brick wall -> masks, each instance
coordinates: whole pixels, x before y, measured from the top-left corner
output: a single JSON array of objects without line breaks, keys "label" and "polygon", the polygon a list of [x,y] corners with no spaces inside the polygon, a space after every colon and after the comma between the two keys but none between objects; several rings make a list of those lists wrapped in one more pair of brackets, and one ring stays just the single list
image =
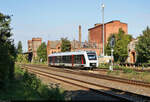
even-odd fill
[{"label": "brick wall", "polygon": [[37,57],[37,50],[41,44],[42,42],[42,38],[32,38],[32,47],[33,57]]},{"label": "brick wall", "polygon": [[[104,26],[104,42],[106,45],[108,38],[109,38],[111,34],[118,33],[120,27],[121,28],[122,28],[125,33],[128,34],[128,25],[125,23],[123,23],[119,21],[110,21],[112,22],[105,23]],[[90,43],[95,43],[96,41],[96,43],[101,45],[101,47],[103,50],[103,45],[102,47],[103,43],[103,25],[101,24],[96,24],[95,27],[88,29],[89,33],[88,37],[90,38],[88,38]],[[101,51],[100,53],[102,53],[102,50]]]},{"label": "brick wall", "polygon": [[31,52],[32,50],[32,40],[28,40],[28,52]]}]

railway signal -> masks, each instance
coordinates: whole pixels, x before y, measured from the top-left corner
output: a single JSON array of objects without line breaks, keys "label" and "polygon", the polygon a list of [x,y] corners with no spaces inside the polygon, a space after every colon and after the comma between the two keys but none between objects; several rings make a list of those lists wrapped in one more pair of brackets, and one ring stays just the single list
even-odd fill
[{"label": "railway signal", "polygon": [[110,43],[111,49],[111,65],[109,66],[109,70],[113,71],[113,55],[114,49],[113,49],[115,45],[115,36],[112,36]]}]

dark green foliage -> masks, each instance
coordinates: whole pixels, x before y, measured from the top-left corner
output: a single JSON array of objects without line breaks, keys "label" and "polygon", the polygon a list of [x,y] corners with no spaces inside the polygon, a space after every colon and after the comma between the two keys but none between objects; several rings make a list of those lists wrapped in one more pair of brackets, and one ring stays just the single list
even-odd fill
[{"label": "dark green foliage", "polygon": [[61,52],[64,52],[71,51],[71,45],[70,41],[66,38],[61,38],[61,43],[62,41],[61,46]]},{"label": "dark green foliage", "polygon": [[39,47],[37,50],[37,54],[40,61],[41,60],[43,62],[47,61],[47,48],[45,42],[43,42]]},{"label": "dark green foliage", "polygon": [[132,36],[130,35],[125,34],[123,30],[121,29],[118,30],[120,31],[116,34],[113,34],[109,37],[108,42],[108,43],[105,48],[105,53],[107,53],[107,55],[111,55],[111,50],[110,41],[113,35],[115,37],[115,41],[114,52],[114,61],[117,62],[125,62],[128,56],[128,54],[127,47],[129,43],[132,39]]},{"label": "dark green foliage", "polygon": [[22,42],[20,40],[18,43],[17,49],[17,53],[20,54],[23,52],[22,47]]},{"label": "dark green foliage", "polygon": [[29,74],[26,70],[23,77],[24,85],[25,88],[29,88],[33,90],[37,90],[41,85],[41,81],[40,80],[36,78],[35,74]]},{"label": "dark green foliage", "polygon": [[14,64],[16,56],[16,48],[14,47],[14,43],[12,42],[15,42],[11,39],[10,38],[12,35],[10,25],[10,20],[11,22],[10,16],[2,15],[4,14],[0,13],[0,89],[6,87],[9,80],[13,79],[14,75]]},{"label": "dark green foliage", "polygon": [[148,27],[147,26],[146,30],[143,31],[143,35],[142,35],[138,38],[138,42],[136,46],[137,58],[137,63],[150,63],[150,28]]},{"label": "dark green foliage", "polygon": [[49,87],[46,85],[42,84],[40,80],[36,77],[36,75],[28,73],[27,71],[23,71],[18,65],[16,65],[15,72],[15,80],[11,81],[11,85],[10,83],[5,90],[1,90],[0,88],[0,100],[6,101],[7,100],[15,101],[20,100],[26,100],[24,101],[33,100],[63,100],[61,101],[65,100],[65,96],[64,92],[60,90],[60,88],[56,86],[57,87]]},{"label": "dark green foliage", "polygon": [[64,95],[65,97],[65,94],[61,92],[59,86],[56,85],[56,87],[52,87],[52,85],[50,89],[47,85],[40,85],[42,86],[38,89],[39,95],[48,100],[64,100],[65,99]]}]

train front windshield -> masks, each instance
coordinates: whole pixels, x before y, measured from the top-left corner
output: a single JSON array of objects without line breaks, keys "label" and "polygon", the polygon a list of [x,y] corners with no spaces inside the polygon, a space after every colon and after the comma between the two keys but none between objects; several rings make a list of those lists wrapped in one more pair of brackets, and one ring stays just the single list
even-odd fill
[{"label": "train front windshield", "polygon": [[87,56],[88,54],[88,59],[91,60],[97,60],[96,53],[88,53]]}]

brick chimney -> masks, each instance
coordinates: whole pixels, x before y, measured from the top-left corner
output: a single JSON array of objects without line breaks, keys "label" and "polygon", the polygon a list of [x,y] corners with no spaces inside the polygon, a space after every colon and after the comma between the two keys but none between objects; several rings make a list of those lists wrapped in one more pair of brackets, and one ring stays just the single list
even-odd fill
[{"label": "brick chimney", "polygon": [[51,53],[49,52],[50,50],[50,41],[48,39],[47,46],[47,56]]},{"label": "brick chimney", "polygon": [[81,25],[79,25],[79,49],[81,46]]}]

